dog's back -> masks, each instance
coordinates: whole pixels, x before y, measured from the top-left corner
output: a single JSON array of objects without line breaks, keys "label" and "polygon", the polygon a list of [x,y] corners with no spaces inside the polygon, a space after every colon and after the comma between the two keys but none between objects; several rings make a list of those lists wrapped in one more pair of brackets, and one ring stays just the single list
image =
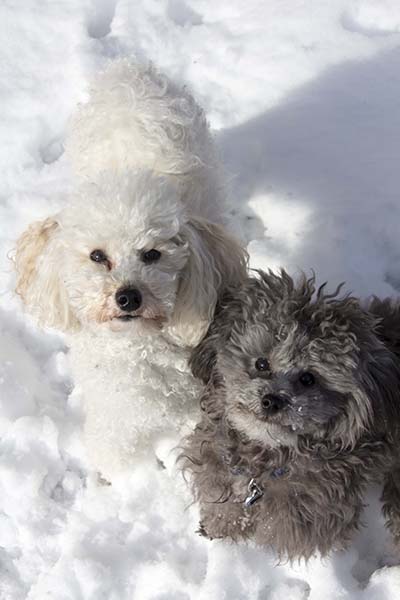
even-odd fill
[{"label": "dog's back", "polygon": [[218,222],[222,222],[224,189],[220,176],[220,168],[215,147],[204,112],[186,87],[175,83],[165,75],[160,73],[151,65],[142,65],[130,59],[118,59],[110,62],[91,83],[87,101],[78,106],[72,118],[66,143],[66,154],[76,176],[96,182],[100,173],[104,171],[127,172],[146,169],[171,177],[182,189],[182,197],[192,213]]}]

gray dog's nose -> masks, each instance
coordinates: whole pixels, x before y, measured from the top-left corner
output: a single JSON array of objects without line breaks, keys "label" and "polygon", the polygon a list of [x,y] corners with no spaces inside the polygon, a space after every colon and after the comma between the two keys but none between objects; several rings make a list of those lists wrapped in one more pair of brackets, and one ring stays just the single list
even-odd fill
[{"label": "gray dog's nose", "polygon": [[278,394],[265,394],[262,399],[262,405],[265,410],[268,414],[275,414],[283,408],[288,404],[288,399],[284,395]]},{"label": "gray dog's nose", "polygon": [[117,291],[115,296],[117,305],[124,311],[128,312],[136,310],[139,308],[142,302],[142,297],[140,291],[134,288],[122,288]]}]

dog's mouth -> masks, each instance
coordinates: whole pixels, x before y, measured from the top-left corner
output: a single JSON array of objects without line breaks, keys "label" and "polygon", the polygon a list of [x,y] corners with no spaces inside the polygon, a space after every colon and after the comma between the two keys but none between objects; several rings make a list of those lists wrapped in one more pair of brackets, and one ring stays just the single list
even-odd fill
[{"label": "dog's mouth", "polygon": [[298,433],[290,426],[283,424],[276,419],[272,420],[248,410],[233,410],[228,416],[229,423],[233,426],[236,431],[243,434],[251,440],[255,440],[270,447],[278,447],[286,445],[292,445],[296,443]]},{"label": "dog's mouth", "polygon": [[263,422],[269,425],[273,425],[275,427],[279,427],[282,431],[287,432],[293,433],[299,431],[301,428],[301,423],[297,420],[293,419],[287,414],[283,414],[264,416],[264,415],[259,419]]},{"label": "dog's mouth", "polygon": [[121,321],[127,322],[140,317],[140,315],[121,315],[119,316],[113,318],[120,320]]},{"label": "dog's mouth", "polygon": [[120,323],[122,328],[122,324],[127,324],[133,321],[143,323],[144,325],[161,327],[167,319],[167,316],[156,310],[150,306],[143,306],[139,310],[130,312],[114,312],[114,314],[110,315],[109,320],[115,324]]},{"label": "dog's mouth", "polygon": [[143,323],[145,323],[150,326],[154,325],[157,327],[162,327],[163,323],[165,322],[165,318],[156,316],[148,316],[145,314],[127,314],[125,315],[117,315],[111,318],[111,322],[117,323],[129,323],[135,320],[135,321],[139,320]]}]

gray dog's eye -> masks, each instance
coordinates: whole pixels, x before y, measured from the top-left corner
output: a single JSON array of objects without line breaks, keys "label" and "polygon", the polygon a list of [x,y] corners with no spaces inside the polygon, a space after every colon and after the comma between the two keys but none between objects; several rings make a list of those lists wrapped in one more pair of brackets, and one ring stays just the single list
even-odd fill
[{"label": "gray dog's eye", "polygon": [[259,358],[258,358],[255,363],[255,368],[259,371],[265,371],[269,369],[269,363],[267,359],[263,357]]},{"label": "gray dog's eye", "polygon": [[141,256],[141,260],[145,263],[148,264],[155,262],[159,260],[161,256],[161,252],[155,249],[151,249],[151,250],[143,252]]},{"label": "gray dog's eye", "polygon": [[315,378],[313,374],[309,372],[304,372],[300,375],[299,379],[300,383],[304,386],[312,386],[315,382]]}]

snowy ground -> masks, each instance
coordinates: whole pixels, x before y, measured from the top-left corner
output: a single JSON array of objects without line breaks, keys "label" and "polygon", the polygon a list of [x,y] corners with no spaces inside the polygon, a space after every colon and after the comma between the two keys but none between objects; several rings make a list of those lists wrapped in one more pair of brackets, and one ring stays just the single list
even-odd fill
[{"label": "snowy ground", "polygon": [[1,112],[0,245],[0,600],[292,600],[394,600],[400,597],[400,567],[386,567],[390,552],[379,513],[378,490],[371,490],[364,528],[347,552],[297,565],[276,565],[272,555],[250,547],[236,547],[220,542],[209,543],[195,535],[196,512],[179,478],[150,464],[139,464],[130,478],[111,487],[100,487],[89,477],[81,440],[82,413],[72,391],[65,346],[59,335],[38,331],[25,317],[13,292],[13,272],[6,257],[16,238],[30,221],[52,213],[64,201],[70,182],[62,154],[66,123],[76,102],[82,98],[87,80],[109,57],[133,55],[152,60],[177,80],[188,83],[207,111],[231,178],[233,223],[248,243],[253,266],[316,269],[321,281],[327,279],[334,285],[344,279],[357,294],[395,294],[400,291],[399,199],[400,177],[400,5],[398,0],[4,0],[0,7],[1,38],[0,85]]}]

